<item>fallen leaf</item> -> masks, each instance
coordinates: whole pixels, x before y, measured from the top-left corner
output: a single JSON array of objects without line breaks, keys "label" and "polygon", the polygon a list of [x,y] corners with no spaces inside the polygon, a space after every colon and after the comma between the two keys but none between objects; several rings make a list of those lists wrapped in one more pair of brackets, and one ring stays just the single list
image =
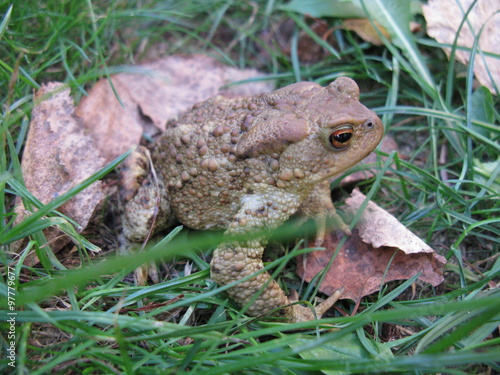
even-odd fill
[{"label": "fallen leaf", "polygon": [[377,25],[378,31],[375,28],[368,18],[362,18],[360,19],[347,19],[343,21],[342,25],[344,29],[353,31],[357,33],[364,41],[369,42],[377,46],[383,45],[383,42],[379,34],[379,32],[382,33],[385,38],[389,40],[391,39],[391,37],[387,30],[381,25],[374,21],[373,22]]},{"label": "fallen leaf", "polygon": [[[383,45],[383,42],[379,34],[380,33],[388,40],[390,41],[392,37],[385,27],[373,20],[371,21],[366,18],[357,18],[353,19],[347,19],[342,22],[342,28],[346,30],[354,31],[365,41],[373,44],[377,46]],[[409,24],[410,30],[411,32],[419,31],[420,27],[418,23],[411,21]],[[374,26],[375,23],[376,29]]]},{"label": "fallen leaf", "polygon": [[[418,253],[434,253],[434,250],[431,248],[418,237],[401,224],[395,217],[372,202],[369,202],[362,215],[357,223],[357,228],[363,241],[377,248],[382,247],[393,247],[403,251],[407,254]],[[346,201],[345,213],[352,217],[356,214],[366,197],[356,188],[351,195]]]},{"label": "fallen leaf", "polygon": [[[420,273],[419,279],[435,286],[443,282],[443,271],[445,263],[445,258],[437,254],[426,244],[401,224],[391,215],[373,202],[369,202],[352,233],[339,252],[319,289],[327,295],[333,294],[337,289],[344,288],[341,299],[351,299],[357,303],[365,296],[380,290],[381,286],[388,281],[408,279]],[[325,240],[323,245],[327,250],[308,253],[306,257],[298,262],[298,275],[309,283],[316,274],[324,269],[330,261],[339,242],[335,234],[330,234]],[[356,188],[346,202],[346,214],[352,216],[358,211],[365,198]]]},{"label": "fallen leaf", "polygon": [[116,96],[108,80],[103,78],[90,90],[89,95],[83,99],[77,109],[78,116],[82,118],[89,133],[95,140],[104,157],[109,161],[128,150],[131,146],[139,144],[144,131],[150,136],[163,132],[167,122],[198,103],[216,95],[233,96],[244,96],[273,91],[274,85],[269,81],[259,81],[226,87],[231,83],[263,77],[263,74],[251,69],[237,69],[221,64],[211,57],[203,55],[175,55],[135,67],[136,73],[122,73],[112,76],[110,79],[120,100]]},{"label": "fallen leaf", "polygon": [[[369,18],[377,21],[377,25],[381,25],[385,35],[390,35],[392,42],[404,51],[407,51],[408,43],[413,40],[410,27],[412,27],[411,22],[413,15],[417,13],[419,8],[419,3],[411,1],[367,1],[363,2],[357,1],[333,0],[317,0],[313,1],[293,0],[284,5],[280,8],[290,11],[309,15],[313,17],[331,17],[349,19],[365,19]],[[369,37],[373,34],[372,25],[368,26],[363,30],[367,21],[362,21],[353,28],[356,32],[361,31],[363,37]]]},{"label": "fallen leaf", "polygon": [[[87,136],[80,120],[75,115],[73,101],[70,95],[70,90],[61,83],[48,83],[40,88],[35,96],[35,101],[42,100],[33,108],[29,131],[23,154],[22,165],[23,178],[27,189],[39,200],[45,205],[57,196],[66,192],[96,172],[104,166],[104,159],[100,157],[92,139]],[[79,224],[79,231],[86,226],[96,207],[104,196],[101,190],[101,182],[96,182],[59,208],[58,211],[71,218]],[[55,252],[71,240],[67,236],[62,236],[60,231],[55,228],[49,228],[44,231],[48,241],[60,236],[57,242],[50,245]],[[21,222],[27,213],[20,198],[16,202],[17,223]]]},{"label": "fallen leaf", "polygon": [[[467,20],[459,30],[465,13],[470,7],[474,0],[430,0],[427,4],[422,6],[423,13],[427,23],[427,34],[442,44],[453,44],[457,33],[459,33],[457,45],[463,47],[472,48],[476,38],[479,36],[479,49],[484,52],[489,52],[500,55],[500,1],[477,1],[468,15]],[[474,62],[474,73],[481,84],[486,87],[493,93],[497,94],[496,90],[500,85],[500,62],[498,57],[483,56],[477,52]],[[455,59],[468,66],[470,59],[470,51],[458,49],[455,52]],[[444,48],[445,52],[450,55],[451,48]]]}]

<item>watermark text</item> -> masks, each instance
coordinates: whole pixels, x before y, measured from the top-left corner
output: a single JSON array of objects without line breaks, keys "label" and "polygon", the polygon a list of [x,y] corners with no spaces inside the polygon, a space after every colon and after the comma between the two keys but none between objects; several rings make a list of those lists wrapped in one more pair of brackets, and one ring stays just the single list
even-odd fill
[{"label": "watermark text", "polygon": [[7,353],[8,365],[15,368],[16,362],[16,319],[17,315],[16,308],[16,288],[15,275],[14,268],[9,266],[7,276],[7,303],[8,307],[7,318],[8,329],[7,334]]}]

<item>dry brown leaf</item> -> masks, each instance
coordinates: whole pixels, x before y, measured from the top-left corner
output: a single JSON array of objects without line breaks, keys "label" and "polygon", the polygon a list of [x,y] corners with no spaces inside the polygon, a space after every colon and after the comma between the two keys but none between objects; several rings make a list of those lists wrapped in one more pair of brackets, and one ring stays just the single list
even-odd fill
[{"label": "dry brown leaf", "polygon": [[[475,5],[460,30],[457,45],[465,47],[472,48],[475,38],[481,32],[479,43],[479,50],[500,54],[500,1],[480,0]],[[474,0],[429,0],[428,4],[422,6],[423,13],[427,23],[427,33],[441,43],[453,44],[456,34],[466,12]],[[482,57],[478,52],[474,62],[474,73],[481,84],[487,87],[491,92],[496,94],[495,86],[500,87],[500,62],[498,58],[490,57]],[[470,62],[470,52],[457,49],[455,55],[457,60],[466,65]],[[445,52],[449,55],[451,48],[445,48]]]},{"label": "dry brown leaf", "polygon": [[[66,192],[103,167],[104,159],[100,157],[92,139],[87,136],[80,120],[74,115],[74,107],[70,92],[62,83],[49,83],[42,86],[35,96],[35,101],[42,100],[33,109],[30,127],[23,155],[22,168],[25,184],[28,190],[45,205],[56,197]],[[80,225],[80,229],[86,226],[95,208],[103,197],[100,182],[95,182],[57,210],[70,217]],[[26,213],[22,202],[18,198],[16,210],[18,223],[24,218]],[[60,231],[54,228],[49,228],[44,232],[49,240],[61,235]],[[65,236],[60,238],[57,244],[53,243],[52,247],[55,252],[65,244],[69,242],[69,238]]]},{"label": "dry brown leaf", "polygon": [[[373,202],[369,203],[354,230],[337,255],[320,288],[325,294],[330,295],[336,290],[343,287],[342,299],[351,299],[357,302],[363,297],[379,290],[384,283],[389,281],[407,279],[419,273],[419,279],[435,286],[442,282],[445,259],[436,253],[427,245],[407,229],[392,216]],[[330,234],[323,245],[327,250],[310,252],[298,265],[298,272],[299,276],[310,282],[316,274],[325,268],[333,255],[339,241],[334,234]],[[354,216],[366,197],[355,189],[346,202],[346,214]]]},{"label": "dry brown leaf", "polygon": [[[418,253],[434,253],[434,250],[404,226],[392,215],[372,202],[369,202],[356,226],[363,241],[377,248],[384,246],[398,248],[407,254]],[[345,213],[352,217],[356,214],[366,197],[356,188],[346,202]]]},{"label": "dry brown leaf", "polygon": [[211,57],[203,55],[192,55],[188,56],[174,55],[154,62],[141,65],[137,67],[138,74],[122,73],[110,77],[113,85],[123,105],[121,105],[113,91],[108,80],[104,79],[100,80],[78,106],[77,113],[82,119],[97,143],[99,148],[108,161],[113,159],[128,150],[131,146],[139,144],[143,132],[153,135],[164,130],[168,120],[174,118],[195,104],[216,95],[235,96],[255,95],[259,93],[272,91],[274,85],[270,82],[255,82],[223,88],[230,83],[264,76],[260,73],[251,69],[242,70],[223,65]]},{"label": "dry brown leaf", "polygon": [[[347,19],[343,21],[342,25],[344,29],[356,32],[364,41],[371,43],[377,46],[383,45],[383,42],[379,35],[377,31],[372,24],[369,19]],[[391,40],[391,36],[383,26],[375,22],[378,28],[378,31],[382,33],[386,39]]]}]

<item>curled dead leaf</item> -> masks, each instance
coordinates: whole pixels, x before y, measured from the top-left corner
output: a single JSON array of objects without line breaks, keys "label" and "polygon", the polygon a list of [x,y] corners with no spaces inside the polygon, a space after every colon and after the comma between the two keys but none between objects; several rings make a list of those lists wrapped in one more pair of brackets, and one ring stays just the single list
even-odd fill
[{"label": "curled dead leaf", "polygon": [[[404,280],[420,274],[419,279],[434,286],[442,283],[445,259],[436,253],[426,244],[407,229],[392,216],[373,202],[369,202],[354,230],[337,255],[320,288],[325,294],[330,295],[337,289],[344,288],[341,299],[351,299],[359,303],[361,298],[379,290],[385,282],[395,280]],[[326,267],[334,253],[339,241],[334,233],[325,239],[324,245],[325,250],[308,253],[298,264],[298,275],[309,282],[313,279],[315,275]],[[358,211],[365,198],[358,190],[354,190],[351,197],[346,200],[346,213],[353,215]]]},{"label": "curled dead leaf", "polygon": [[[418,253],[434,253],[434,250],[404,226],[392,215],[374,203],[370,201],[356,225],[356,227],[362,240],[376,248],[385,247],[392,247],[400,250],[407,254]],[[359,209],[366,198],[357,188],[346,201],[345,211],[347,215],[353,217]]]},{"label": "curled dead leaf", "polygon": [[[421,6],[427,23],[427,31],[429,35],[440,43],[452,45],[458,32],[457,45],[471,49],[475,43],[475,39],[479,37],[479,49],[484,52],[489,52],[500,55],[500,2],[496,1],[450,0],[429,0],[427,4]],[[496,90],[500,85],[500,62],[498,57],[484,56],[479,52],[474,59],[474,73],[480,83],[492,92],[497,94]],[[470,61],[470,50],[456,49],[455,58],[466,66]],[[473,3],[475,3],[467,17],[467,22],[462,23],[465,14]],[[445,52],[450,55],[451,48],[444,48]]]},{"label": "curled dead leaf", "polygon": [[[383,45],[383,42],[379,34],[379,31],[386,39],[390,40],[391,37],[388,31],[381,25],[374,21],[370,22],[370,19],[346,19],[341,23],[344,29],[356,32],[364,41],[371,43],[378,46]],[[378,30],[373,26],[372,22],[376,24]]]},{"label": "curled dead leaf", "polygon": [[[44,204],[49,203],[55,197],[64,193],[95,173],[104,166],[104,160],[99,154],[92,139],[86,135],[80,119],[75,115],[73,101],[70,95],[70,90],[61,83],[48,83],[40,88],[35,96],[35,102],[40,101],[34,107],[28,135],[23,155],[22,164],[23,177],[27,189]],[[101,190],[101,182],[96,182],[59,208],[58,211],[71,218],[80,225],[79,231],[86,226],[93,213],[95,208],[104,196]],[[66,236],[60,237],[62,233],[55,228],[48,228],[44,231],[48,241],[59,236],[58,242],[52,243],[52,247],[55,252],[71,240]],[[17,198],[15,211],[18,215],[15,223],[20,223],[27,213],[21,200]]]}]

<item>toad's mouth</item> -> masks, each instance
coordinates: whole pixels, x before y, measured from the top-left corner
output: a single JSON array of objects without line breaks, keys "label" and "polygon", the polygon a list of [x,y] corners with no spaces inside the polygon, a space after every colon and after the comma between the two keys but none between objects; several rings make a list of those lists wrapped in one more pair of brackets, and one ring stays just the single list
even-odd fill
[{"label": "toad's mouth", "polygon": [[311,177],[311,183],[315,185],[329,179],[333,179],[340,176],[344,173],[348,171],[352,168],[359,164],[359,162],[363,161],[372,151],[371,151],[355,159],[351,159],[349,165],[346,165],[345,168],[340,167],[337,165],[326,168],[320,171]]}]

